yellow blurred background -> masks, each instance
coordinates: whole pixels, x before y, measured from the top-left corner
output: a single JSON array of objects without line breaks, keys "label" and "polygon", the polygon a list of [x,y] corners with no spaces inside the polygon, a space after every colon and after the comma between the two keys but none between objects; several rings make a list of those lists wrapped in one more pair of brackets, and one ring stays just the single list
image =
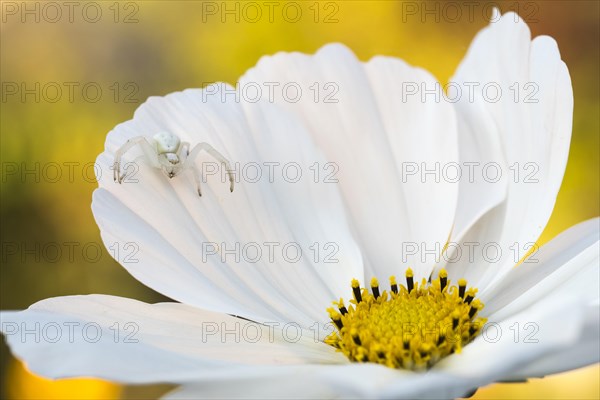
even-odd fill
[{"label": "yellow blurred background", "polygon": [[[283,50],[313,52],[327,42],[345,42],[363,61],[377,54],[393,55],[430,70],[442,83],[448,81],[476,32],[484,26],[492,5],[519,12],[529,23],[533,35],[549,34],[558,41],[562,56],[569,67],[575,92],[574,128],[569,163],[555,210],[541,241],[546,242],[571,225],[599,214],[599,3],[595,1],[474,1],[471,15],[461,6],[462,16],[444,2],[358,1],[296,1],[267,6],[262,2],[141,1],[49,2],[2,1],[0,65],[2,100],[0,114],[2,172],[1,211],[2,257],[0,295],[1,309],[22,309],[43,298],[72,294],[103,293],[156,302],[166,299],[134,280],[107,254],[90,210],[91,195],[96,186],[91,165],[104,146],[105,134],[115,125],[128,119],[145,98],[218,81],[234,82],[263,55]],[[3,398],[102,398],[155,398],[168,390],[168,386],[124,387],[88,378],[52,382],[32,375],[12,357],[2,342],[1,375]],[[571,399],[600,398],[598,365],[581,370],[519,384],[496,384],[479,390],[473,398]],[[30,253],[14,253],[15,247]]]}]

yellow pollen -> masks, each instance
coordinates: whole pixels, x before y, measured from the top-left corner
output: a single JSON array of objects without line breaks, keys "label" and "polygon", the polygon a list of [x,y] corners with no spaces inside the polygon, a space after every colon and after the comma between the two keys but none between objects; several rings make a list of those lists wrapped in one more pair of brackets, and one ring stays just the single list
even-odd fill
[{"label": "yellow pollen", "polygon": [[390,277],[390,291],[380,289],[378,279],[372,278],[370,283],[371,293],[365,288],[361,288],[358,280],[354,279],[351,284],[354,297],[346,307],[342,299],[333,304],[338,308],[328,308],[328,312],[337,329],[325,339],[325,342],[344,354],[353,362],[372,362],[382,364],[392,368],[401,368],[415,370],[426,370],[443,358],[450,354],[459,352],[478,335],[487,320],[476,316],[484,306],[480,300],[474,298],[478,289],[472,288],[466,289],[466,282],[463,278],[458,281],[458,287],[449,281],[447,271],[441,270],[437,278],[428,283],[424,280],[420,283],[413,283],[413,271],[409,268],[406,272],[406,285],[399,285],[394,276]]}]

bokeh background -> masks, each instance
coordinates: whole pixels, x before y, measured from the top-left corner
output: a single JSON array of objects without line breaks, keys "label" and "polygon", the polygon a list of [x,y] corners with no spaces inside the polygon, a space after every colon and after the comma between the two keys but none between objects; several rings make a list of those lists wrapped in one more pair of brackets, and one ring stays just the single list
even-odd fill
[{"label": "bokeh background", "polygon": [[[529,24],[533,35],[553,35],[570,70],[575,94],[574,128],[568,167],[553,216],[541,240],[542,244],[575,223],[599,215],[599,3],[595,1],[474,1],[474,14],[458,16],[442,2],[410,2],[418,7],[417,15],[408,12],[406,1],[313,1],[295,1],[302,13],[297,22],[291,10],[286,21],[281,11],[285,2],[276,7],[271,22],[262,2],[257,2],[264,14],[258,18],[247,2],[155,1],[115,1],[75,2],[72,15],[63,2],[25,2],[2,1],[0,70],[2,85],[2,98],[0,115],[2,174],[0,201],[2,254],[0,305],[2,309],[22,309],[43,298],[73,294],[104,293],[154,302],[166,299],[136,281],[108,255],[90,211],[91,195],[96,186],[91,165],[104,146],[105,135],[113,126],[131,117],[133,112],[147,97],[221,81],[233,83],[263,55],[283,50],[313,52],[327,42],[345,42],[362,60],[378,54],[393,55],[430,70],[442,83],[447,81],[465,53],[474,34],[486,24],[492,5],[519,12]],[[155,398],[169,389],[165,386],[124,387],[93,379],[76,379],[54,382],[33,376],[10,355],[4,341],[1,345],[1,377],[3,398]],[[593,367],[519,384],[496,384],[479,390],[474,398],[600,398],[599,367]],[[39,99],[31,93],[22,98],[23,89],[37,91]],[[223,16],[223,6],[234,12]],[[420,14],[424,9],[434,10],[433,14]]]}]

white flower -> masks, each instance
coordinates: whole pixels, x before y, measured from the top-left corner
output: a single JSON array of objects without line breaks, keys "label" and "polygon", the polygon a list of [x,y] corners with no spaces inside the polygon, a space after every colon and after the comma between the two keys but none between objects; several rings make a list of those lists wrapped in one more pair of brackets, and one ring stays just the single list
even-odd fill
[{"label": "white flower", "polygon": [[[536,242],[550,217],[563,176],[569,149],[573,101],[569,74],[551,37],[539,37],[532,41],[526,24],[507,14],[478,34],[448,87],[450,101],[409,94],[408,90],[436,87],[432,75],[392,57],[377,57],[363,64],[342,45],[327,45],[312,56],[289,52],[263,58],[240,79],[240,88],[262,83],[292,83],[304,91],[297,102],[290,101],[294,94],[253,102],[246,96],[222,95],[227,86],[219,85],[151,98],[136,111],[133,119],[116,127],[107,137],[106,151],[97,158],[103,172],[110,171],[115,151],[130,137],[168,131],[193,144],[207,141],[239,167],[267,163],[292,164],[306,176],[297,182],[281,178],[281,169],[274,169],[274,179],[240,179],[233,194],[217,175],[209,176],[199,199],[191,176],[184,174],[172,179],[143,164],[136,174],[137,183],[114,184],[111,173],[103,173],[91,204],[106,246],[121,246],[120,263],[138,280],[180,303],[149,304],[103,294],[46,299],[21,312],[2,312],[2,329],[14,354],[36,373],[52,378],[90,376],[126,383],[170,382],[183,385],[170,395],[174,398],[268,397],[454,398],[493,382],[547,375],[598,362],[599,305],[598,218],[575,226],[533,253],[534,258],[514,268],[528,242]],[[374,275],[384,282],[391,275],[401,276],[410,264],[417,282],[446,268],[451,285],[465,277],[485,306],[480,312],[494,328],[478,335],[457,354],[449,355],[422,373],[372,363],[354,363],[323,340],[331,300],[351,298],[350,280],[357,277],[364,287]],[[438,180],[408,179],[406,166],[463,165],[468,162],[493,163],[504,173],[495,183],[484,179]],[[300,245],[304,255],[295,263],[281,257],[270,263],[265,252],[259,262],[222,252],[251,242],[261,248],[272,241],[277,253],[286,242]],[[504,252],[491,262],[483,251],[459,257],[456,252],[474,242],[498,246]],[[515,163],[533,165],[537,183],[512,178]],[[445,254],[454,262],[431,262],[422,252],[450,242]],[[533,83],[536,103],[527,103],[510,88],[516,83],[523,92],[525,83]],[[337,263],[323,263],[326,243],[333,243]],[[502,89],[499,101],[480,89],[488,82]],[[128,242],[140,249],[128,259],[122,247]],[[338,184],[324,183],[324,175],[335,171]],[[206,243],[224,244],[218,252],[209,252]],[[407,251],[406,244],[417,244],[421,252]],[[469,96],[468,83],[480,87]],[[508,250],[516,242],[520,256]],[[326,93],[337,102],[323,102]],[[310,89],[316,81],[320,94]],[[315,259],[315,242],[321,254]]]}]

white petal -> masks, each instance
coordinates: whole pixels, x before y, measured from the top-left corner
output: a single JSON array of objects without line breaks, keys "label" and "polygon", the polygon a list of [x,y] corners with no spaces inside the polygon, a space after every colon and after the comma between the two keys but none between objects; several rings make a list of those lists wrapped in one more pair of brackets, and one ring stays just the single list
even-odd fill
[{"label": "white petal", "polygon": [[539,377],[571,370],[596,363],[600,362],[600,309],[597,304],[589,307],[586,313],[586,321],[579,335],[572,345],[538,358],[527,364],[519,368],[510,375],[507,379],[521,379],[531,377]]},{"label": "white petal", "polygon": [[460,354],[454,354],[441,361],[434,367],[453,375],[473,378],[480,382],[479,386],[496,381],[510,379],[517,369],[541,359],[560,353],[573,346],[586,327],[586,309],[580,305],[579,299],[575,296],[563,296],[562,298],[552,297],[536,303],[518,313],[501,320],[491,316],[480,335],[471,343],[464,348]]},{"label": "white petal", "polygon": [[[552,38],[541,36],[531,42],[529,28],[513,13],[508,13],[478,34],[452,80],[465,90],[468,83],[478,84],[473,101],[464,93],[457,105],[462,162],[498,163],[503,177],[496,183],[485,183],[494,180],[491,172],[483,179],[481,166],[473,184],[462,181],[456,224],[451,241],[478,243],[474,259],[464,256],[449,265],[450,273],[456,277],[464,277],[482,290],[497,276],[507,272],[515,263],[512,246],[516,244],[520,252],[517,261],[525,255],[524,247],[537,240],[550,217],[563,176],[568,154],[571,133],[573,102],[572,88],[568,70],[562,61],[556,44]],[[484,245],[499,246],[502,252],[500,257],[490,256],[484,257]],[[487,84],[501,87],[502,95],[494,102],[494,92],[490,91],[485,98],[483,89]]]},{"label": "white petal", "polygon": [[[273,368],[269,367],[237,368],[227,371],[217,371],[203,376],[201,382],[194,383],[174,391],[168,399],[189,398],[389,398],[441,399],[461,397],[476,388],[498,381],[529,377],[523,374],[515,375],[515,371],[526,365],[534,366],[547,359],[566,352],[587,329],[588,312],[581,308],[572,308],[578,301],[572,297],[537,303],[519,314],[496,323],[496,328],[487,328],[486,333],[464,348],[461,353],[452,355],[439,363],[426,373],[415,373],[410,371],[390,369],[373,363],[327,366],[323,365]],[[514,327],[519,324],[519,337],[515,339]],[[530,325],[525,324],[534,324],[537,328],[533,335]],[[298,386],[298,377],[302,377],[303,386]]]},{"label": "white petal", "polygon": [[292,365],[312,363],[347,363],[346,359],[329,346],[315,340],[313,332],[277,325],[265,326],[225,315],[205,311],[177,303],[148,304],[133,300],[111,296],[90,295],[53,298],[34,304],[26,311],[1,313],[2,330],[14,354],[25,362],[34,373],[51,378],[89,376],[127,383],[186,382],[196,379],[211,371],[245,365]]},{"label": "white petal", "polygon": [[[437,365],[445,370],[466,374],[482,374],[488,371],[499,379],[519,379],[544,375],[584,366],[598,361],[598,326],[600,317],[598,313],[600,282],[599,245],[599,219],[596,218],[577,225],[563,233],[533,255],[540,263],[524,263],[512,269],[499,284],[489,291],[481,293],[485,307],[480,314],[488,318],[488,323],[481,336],[466,347],[461,355],[454,355]],[[567,357],[569,361],[561,361],[561,357]]]},{"label": "white petal", "polygon": [[525,262],[513,268],[503,279],[498,281],[488,291],[483,291],[480,295],[485,305],[483,312],[491,318],[501,319],[518,312],[537,302],[543,301],[551,297],[558,298],[565,296],[578,296],[580,304],[585,306],[598,299],[600,288],[599,246],[600,226],[600,219],[596,218],[579,224],[562,233],[529,257]]},{"label": "white petal", "polygon": [[328,399],[339,398],[340,393],[335,393],[326,382],[313,379],[310,375],[313,370],[301,370],[295,369],[286,374],[280,374],[284,371],[281,367],[278,371],[260,371],[264,373],[257,377],[240,377],[240,372],[232,371],[231,380],[221,381],[212,379],[209,381],[184,385],[172,391],[161,399],[166,400],[188,399],[192,400],[209,399]]},{"label": "white petal", "polygon": [[279,398],[284,399],[327,399],[331,398],[388,399],[449,399],[462,396],[470,392],[474,381],[438,372],[418,373],[402,370],[398,370],[371,363],[355,364],[332,366],[319,365],[305,366],[259,367],[255,368],[233,369],[227,374],[219,372],[203,377],[200,382],[187,384],[169,394],[166,399],[216,398],[265,399]]},{"label": "white petal", "polygon": [[[306,327],[328,318],[324,310],[330,302],[346,293],[348,284],[353,277],[363,273],[360,253],[350,233],[336,185],[312,181],[310,166],[315,163],[324,164],[326,159],[319,155],[303,127],[272,104],[244,104],[233,96],[210,95],[212,90],[226,90],[226,85],[216,84],[205,90],[188,90],[163,97],[152,97],[137,110],[132,120],[118,126],[108,135],[105,152],[97,158],[103,172],[92,206],[106,246],[121,249],[120,263],[140,281],[175,300],[215,311],[241,315],[255,320],[296,322]],[[109,172],[117,149],[129,138],[139,135],[149,136],[164,129],[193,144],[208,142],[230,160],[239,175],[253,165],[262,167],[263,177],[253,184],[247,172],[231,194],[219,174],[208,176],[201,199],[197,194],[190,170],[170,180],[161,171],[142,165],[134,178],[138,183],[115,184]],[[282,177],[282,164],[271,181],[264,163],[296,163],[303,174],[301,181],[291,183]],[[132,150],[124,161],[132,161],[140,151]],[[138,248],[134,256],[136,263],[123,257]],[[211,166],[200,162],[213,162],[211,158],[201,158],[196,165]],[[337,263],[327,263],[325,256],[332,254]],[[299,261],[295,260],[298,245],[302,251]],[[217,245],[219,253],[209,254]],[[320,252],[315,256],[315,241]],[[334,242],[334,249],[324,246]]]},{"label": "white petal", "polygon": [[[335,44],[323,47],[313,56],[296,53],[265,57],[242,77],[240,84],[272,82],[297,84],[307,92],[298,102],[291,102],[281,95],[274,98],[275,103],[298,116],[298,120],[309,132],[328,160],[339,166],[338,178],[345,205],[352,220],[352,230],[364,253],[366,280],[374,273],[382,280],[393,274],[403,274],[408,264],[414,268],[417,278],[430,275],[433,257],[429,260],[422,260],[420,255],[406,255],[402,248],[403,243],[411,243],[431,249],[438,247],[438,255],[450,232],[456,204],[458,184],[444,181],[436,183],[431,179],[421,183],[422,164],[431,169],[434,163],[444,164],[457,161],[458,153],[454,112],[451,104],[443,101],[422,101],[422,91],[439,89],[437,82],[429,73],[409,66],[401,60],[383,57],[377,57],[363,64],[344,46]],[[407,84],[419,92],[415,95],[407,95]],[[418,174],[408,176],[407,168],[419,168]],[[315,98],[315,87],[320,89],[319,95]]]}]

